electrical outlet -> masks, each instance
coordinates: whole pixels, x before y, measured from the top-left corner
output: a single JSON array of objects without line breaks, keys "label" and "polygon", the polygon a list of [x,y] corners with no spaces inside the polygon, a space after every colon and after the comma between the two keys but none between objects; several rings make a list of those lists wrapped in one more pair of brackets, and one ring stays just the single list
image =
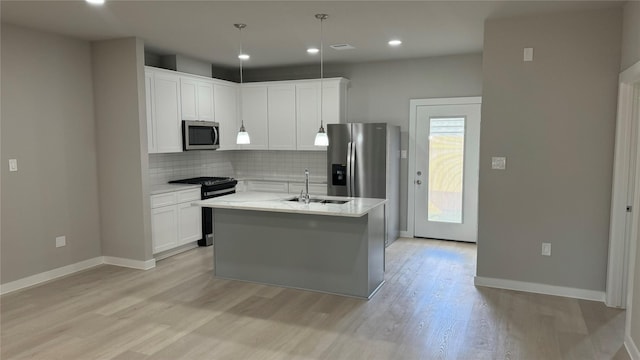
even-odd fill
[{"label": "electrical outlet", "polygon": [[551,256],[551,243],[542,243],[542,250],[541,255],[546,256]]},{"label": "electrical outlet", "polygon": [[66,236],[58,236],[60,237],[56,237],[56,247],[61,247],[66,246]]},{"label": "electrical outlet", "polygon": [[533,48],[524,48],[523,55],[523,61],[528,62],[534,61],[533,60]]},{"label": "electrical outlet", "polygon": [[506,157],[492,157],[491,168],[497,170],[505,170],[506,168]]}]

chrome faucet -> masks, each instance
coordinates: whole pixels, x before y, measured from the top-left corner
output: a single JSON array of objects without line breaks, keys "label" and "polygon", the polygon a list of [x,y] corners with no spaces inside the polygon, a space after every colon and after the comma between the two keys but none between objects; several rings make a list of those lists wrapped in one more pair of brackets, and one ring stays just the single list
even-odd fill
[{"label": "chrome faucet", "polygon": [[302,195],[302,190],[299,199],[300,202],[305,202],[303,203],[308,204],[310,203],[309,186],[309,170],[305,168],[305,190],[304,188],[305,193],[303,194]]}]

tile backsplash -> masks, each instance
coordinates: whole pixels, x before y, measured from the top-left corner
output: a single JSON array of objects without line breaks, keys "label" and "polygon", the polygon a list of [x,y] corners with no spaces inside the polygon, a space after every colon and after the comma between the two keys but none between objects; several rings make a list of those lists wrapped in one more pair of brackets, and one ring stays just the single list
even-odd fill
[{"label": "tile backsplash", "polygon": [[149,154],[149,176],[151,185],[164,184],[171,180],[202,176],[228,176],[243,179],[265,179],[294,180],[298,181],[304,179],[304,169],[308,168],[310,172],[310,179],[314,182],[326,182],[326,151],[271,151],[237,150],[235,151],[193,151],[178,153],[156,154]]}]

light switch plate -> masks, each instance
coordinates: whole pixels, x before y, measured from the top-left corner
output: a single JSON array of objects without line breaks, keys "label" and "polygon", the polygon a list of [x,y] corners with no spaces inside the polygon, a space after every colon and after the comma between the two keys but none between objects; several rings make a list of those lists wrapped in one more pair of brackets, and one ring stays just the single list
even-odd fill
[{"label": "light switch plate", "polygon": [[492,169],[501,170],[505,170],[506,168],[506,157],[492,157],[491,167]]},{"label": "light switch plate", "polygon": [[401,157],[402,159],[406,159],[407,157],[407,150],[401,150]]},{"label": "light switch plate", "polygon": [[17,159],[9,159],[9,170],[10,172],[14,172],[17,171]]},{"label": "light switch plate", "polygon": [[61,247],[66,246],[66,236],[58,236],[60,237],[56,237],[56,247]]},{"label": "light switch plate", "polygon": [[542,248],[541,255],[546,256],[551,256],[551,243],[542,243]]},{"label": "light switch plate", "polygon": [[523,60],[526,62],[534,61],[533,60],[533,48],[524,48],[523,56]]}]

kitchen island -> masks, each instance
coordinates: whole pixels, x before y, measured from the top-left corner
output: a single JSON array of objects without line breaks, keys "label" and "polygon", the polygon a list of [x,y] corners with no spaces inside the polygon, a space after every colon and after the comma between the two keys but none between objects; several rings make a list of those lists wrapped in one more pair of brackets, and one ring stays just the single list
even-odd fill
[{"label": "kitchen island", "polygon": [[[384,282],[385,199],[352,198],[323,196],[314,197],[313,201],[328,200],[329,203],[312,202],[308,204],[292,201],[293,195],[255,192],[244,192],[196,202],[195,205],[213,208],[214,228],[214,273],[216,277],[248,281],[336,294],[369,299]],[[347,203],[331,203],[343,201]]]}]

